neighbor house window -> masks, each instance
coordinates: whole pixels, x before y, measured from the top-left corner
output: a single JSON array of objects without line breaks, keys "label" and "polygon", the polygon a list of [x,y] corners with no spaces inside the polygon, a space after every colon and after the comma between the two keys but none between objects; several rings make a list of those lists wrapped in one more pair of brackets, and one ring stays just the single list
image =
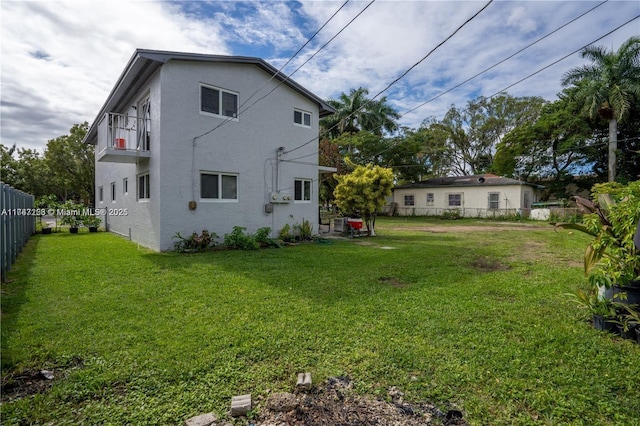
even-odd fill
[{"label": "neighbor house window", "polygon": [[113,182],[110,184],[111,188],[111,201],[114,202],[116,201],[116,184],[117,183]]},{"label": "neighbor house window", "polygon": [[404,198],[404,206],[414,206],[415,204],[415,202],[414,195],[405,195]]},{"label": "neighbor house window", "polygon": [[306,127],[310,127],[311,125],[311,113],[299,110],[294,110],[294,123],[298,125]]},{"label": "neighbor house window", "polygon": [[238,100],[238,94],[221,89],[209,86],[201,85],[200,104],[201,113],[202,112],[226,117],[237,118]]},{"label": "neighbor house window", "polygon": [[294,201],[309,202],[311,201],[311,185],[312,181],[307,179],[296,179],[294,182]]},{"label": "neighbor house window", "polygon": [[200,182],[201,199],[210,200],[238,200],[237,182],[238,176],[234,174],[230,174],[209,172],[202,172]]},{"label": "neighbor house window", "polygon": [[452,193],[448,194],[448,206],[451,207],[461,207],[462,203],[462,194],[460,193]]},{"label": "neighbor house window", "polygon": [[99,202],[103,202],[104,198],[104,193],[103,188],[101,185],[98,189],[98,194]]},{"label": "neighbor house window", "polygon": [[138,199],[141,200],[150,198],[150,179],[149,174],[138,175]]},{"label": "neighbor house window", "polygon": [[427,193],[426,196],[426,205],[429,206],[433,206],[434,204],[434,193]]},{"label": "neighbor house window", "polygon": [[128,178],[124,178],[123,181],[123,194],[126,195],[128,194]]},{"label": "neighbor house window", "polygon": [[488,196],[488,203],[489,209],[499,209],[499,198],[500,194],[498,193],[489,193]]}]

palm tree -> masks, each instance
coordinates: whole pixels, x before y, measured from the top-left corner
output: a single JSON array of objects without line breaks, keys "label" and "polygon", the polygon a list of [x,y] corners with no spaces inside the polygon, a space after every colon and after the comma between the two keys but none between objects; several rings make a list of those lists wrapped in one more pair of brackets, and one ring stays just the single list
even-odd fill
[{"label": "palm tree", "polygon": [[605,48],[600,46],[592,46],[585,48],[582,52],[582,57],[590,59],[592,63],[571,69],[564,76],[562,83],[565,86],[572,84],[577,87],[577,96],[584,105],[583,111],[591,117],[599,116],[609,121],[609,140],[608,181],[615,181],[616,171],[617,125],[625,119],[629,112],[634,101],[640,100],[640,37],[634,36],[623,43],[617,51],[609,51]]},{"label": "palm tree", "polygon": [[327,101],[338,112],[320,121],[324,132],[328,132],[329,138],[335,138],[344,133],[356,133],[362,130],[368,131],[377,135],[382,135],[383,130],[390,132],[397,130],[398,126],[395,120],[400,117],[397,111],[387,103],[386,97],[379,100],[373,100],[366,98],[369,93],[367,89],[361,87],[357,89],[351,89],[349,94],[343,93],[336,99],[331,99]]}]

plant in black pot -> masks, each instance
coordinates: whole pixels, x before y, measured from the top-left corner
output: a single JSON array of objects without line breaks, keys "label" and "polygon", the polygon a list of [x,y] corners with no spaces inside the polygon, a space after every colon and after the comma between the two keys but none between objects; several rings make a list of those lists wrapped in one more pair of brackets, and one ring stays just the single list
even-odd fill
[{"label": "plant in black pot", "polygon": [[614,298],[621,303],[635,304],[640,302],[640,250],[634,242],[634,237],[640,226],[640,181],[635,181],[625,186],[618,183],[597,184],[592,188],[593,201],[577,196],[573,197],[579,209],[584,212],[583,223],[551,223],[558,228],[575,229],[593,236],[594,240],[587,246],[584,257],[584,269],[590,284],[599,289],[601,295],[610,299]]},{"label": "plant in black pot", "polygon": [[80,225],[82,225],[83,221],[85,218],[83,215],[84,206],[69,200],[60,206],[60,210],[62,213],[62,218],[61,223],[64,225],[69,225],[70,233],[78,233]]},{"label": "plant in black pot", "polygon": [[101,223],[101,219],[98,217],[94,215],[91,214],[84,217],[83,221],[83,225],[89,228],[89,232],[97,232],[99,227]]},{"label": "plant in black pot", "polygon": [[593,327],[598,330],[603,330],[615,333],[617,332],[616,322],[616,311],[614,302],[606,298],[600,297],[596,289],[592,288],[586,291],[581,289],[574,293],[568,293],[567,296],[575,301],[581,307],[587,309],[591,317]]},{"label": "plant in black pot", "polygon": [[615,319],[611,322],[615,324],[621,336],[625,338],[635,340],[640,337],[640,334],[637,338],[636,333],[640,333],[640,312],[638,309],[638,305],[634,305],[619,303],[615,303],[617,315]]}]

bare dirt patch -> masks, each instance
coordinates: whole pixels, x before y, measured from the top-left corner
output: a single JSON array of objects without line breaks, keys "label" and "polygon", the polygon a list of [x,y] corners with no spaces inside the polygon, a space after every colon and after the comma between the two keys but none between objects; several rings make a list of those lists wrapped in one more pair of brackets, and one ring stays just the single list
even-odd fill
[{"label": "bare dirt patch", "polygon": [[529,225],[517,225],[503,225],[489,226],[471,225],[437,226],[418,226],[420,225],[412,226],[396,226],[384,227],[384,229],[398,231],[417,231],[435,233],[454,233],[477,232],[485,232],[508,231],[513,230],[520,231],[528,229],[544,229],[537,226]]},{"label": "bare dirt patch", "polygon": [[470,263],[471,267],[477,270],[484,272],[500,271],[509,270],[511,267],[497,260],[490,259],[484,256],[480,256]]},{"label": "bare dirt patch", "polygon": [[380,277],[379,280],[381,282],[386,283],[396,288],[405,288],[407,284],[394,277],[389,277],[383,276],[385,277]]},{"label": "bare dirt patch", "polygon": [[406,426],[438,424],[449,425],[468,425],[460,411],[453,409],[444,412],[430,403],[408,403],[403,400],[403,393],[394,388],[388,390],[388,400],[356,395],[352,390],[353,382],[347,377],[336,377],[329,380],[309,392],[287,396],[285,404],[280,405],[269,402],[259,410],[259,414],[253,424],[257,426],[324,426],[328,425],[351,426],[375,425],[382,426]]}]

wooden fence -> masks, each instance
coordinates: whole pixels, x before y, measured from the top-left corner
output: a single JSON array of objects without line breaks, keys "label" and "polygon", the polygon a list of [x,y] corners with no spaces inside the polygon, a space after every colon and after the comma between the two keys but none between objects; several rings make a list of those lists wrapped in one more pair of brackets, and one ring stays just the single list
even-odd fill
[{"label": "wooden fence", "polygon": [[34,197],[19,190],[15,189],[8,185],[0,182],[0,279],[5,282],[7,274],[18,255],[30,237],[35,231]]}]

